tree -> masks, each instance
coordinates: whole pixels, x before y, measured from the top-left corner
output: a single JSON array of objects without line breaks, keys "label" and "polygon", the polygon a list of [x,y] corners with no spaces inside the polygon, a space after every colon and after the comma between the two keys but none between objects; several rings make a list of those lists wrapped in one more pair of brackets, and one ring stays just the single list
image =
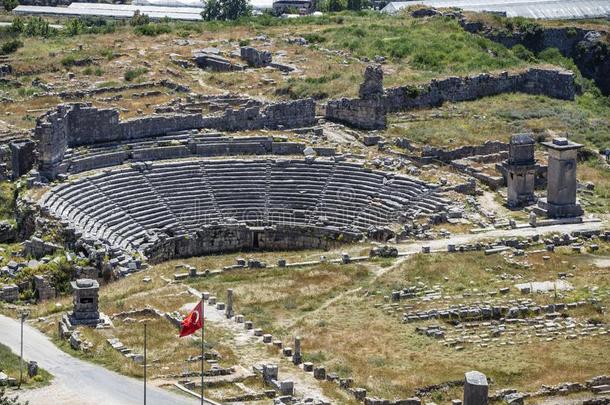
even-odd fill
[{"label": "tree", "polygon": [[76,19],[69,19],[65,25],[65,31],[67,35],[71,36],[75,36],[85,32],[86,28],[85,24],[84,23],[81,19],[76,18]]},{"label": "tree", "polygon": [[205,3],[203,12],[201,14],[204,20],[209,21],[218,20],[222,21],[238,19],[242,17],[250,16],[252,10],[247,1],[248,0],[209,0]]},{"label": "tree", "polygon": [[362,0],[347,0],[347,9],[353,11],[361,11],[363,6],[362,4]]},{"label": "tree", "polygon": [[329,12],[336,12],[344,10],[344,5],[341,0],[329,0],[328,3],[327,7]]},{"label": "tree", "polygon": [[19,5],[19,4],[18,0],[3,0],[3,6],[5,10],[10,12],[11,11]]},{"label": "tree", "polygon": [[141,13],[140,10],[136,10],[130,20],[130,25],[133,26],[141,26],[146,25],[150,23],[150,19],[148,15],[144,14]]}]

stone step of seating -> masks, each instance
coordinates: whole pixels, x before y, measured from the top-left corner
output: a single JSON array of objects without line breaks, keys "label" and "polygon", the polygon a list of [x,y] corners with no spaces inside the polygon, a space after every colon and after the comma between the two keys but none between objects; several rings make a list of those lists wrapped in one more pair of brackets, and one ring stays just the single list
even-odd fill
[{"label": "stone step of seating", "polygon": [[444,206],[448,202],[437,195],[429,185],[403,176],[370,170],[357,163],[320,160],[308,163],[300,159],[230,160],[190,160],[155,163],[142,171],[132,167],[105,171],[95,175],[58,186],[44,198],[44,205],[56,214],[84,227],[87,231],[124,245],[148,243],[149,236],[169,228],[178,235],[195,232],[205,225],[216,223],[227,223],[228,217],[252,224],[290,223],[316,225],[338,229],[356,228],[365,231],[370,225],[381,226],[395,220],[396,212],[418,212],[429,214]]}]

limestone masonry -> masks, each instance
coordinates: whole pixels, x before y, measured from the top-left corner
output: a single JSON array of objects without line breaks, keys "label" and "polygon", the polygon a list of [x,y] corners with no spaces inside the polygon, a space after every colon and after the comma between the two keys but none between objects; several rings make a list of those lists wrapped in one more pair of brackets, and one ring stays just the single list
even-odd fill
[{"label": "limestone masonry", "polygon": [[386,113],[441,106],[445,102],[455,102],[473,100],[483,97],[507,93],[518,92],[541,95],[560,99],[573,100],[577,90],[572,71],[532,68],[522,72],[512,73],[504,72],[497,75],[485,74],[469,77],[452,77],[441,80],[433,80],[427,84],[415,86],[403,86],[382,90],[383,72],[379,66],[367,66],[364,83],[361,87],[358,99],[343,99],[329,101],[326,106],[326,119],[358,128],[369,130],[386,128]]},{"label": "limestone masonry", "polygon": [[293,101],[236,109],[229,108],[221,114],[205,116],[201,114],[187,114],[157,115],[121,121],[118,109],[98,109],[87,103],[64,104],[50,111],[38,119],[34,134],[38,144],[38,157],[41,175],[51,179],[55,178],[59,172],[59,167],[68,148],[99,143],[132,140],[161,135],[177,131],[207,128],[224,131],[237,131],[261,129],[266,128],[271,129],[294,128],[310,126],[315,123],[315,103],[311,98]]}]

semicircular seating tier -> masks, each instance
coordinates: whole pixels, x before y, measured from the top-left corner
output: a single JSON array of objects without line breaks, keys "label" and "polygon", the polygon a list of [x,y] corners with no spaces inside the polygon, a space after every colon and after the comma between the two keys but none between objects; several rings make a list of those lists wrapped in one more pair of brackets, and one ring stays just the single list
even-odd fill
[{"label": "semicircular seating tier", "polygon": [[313,161],[297,160],[234,160],[188,160],[149,163],[117,168],[79,178],[56,186],[47,193],[42,203],[53,215],[71,223],[83,234],[122,248],[143,251],[161,238],[189,237],[223,226],[245,225],[251,228],[259,227],[290,226],[301,229],[323,229],[357,233],[399,222],[400,218],[433,214],[443,210],[448,202],[440,196],[434,186],[406,176],[367,169],[356,163],[317,159]]}]

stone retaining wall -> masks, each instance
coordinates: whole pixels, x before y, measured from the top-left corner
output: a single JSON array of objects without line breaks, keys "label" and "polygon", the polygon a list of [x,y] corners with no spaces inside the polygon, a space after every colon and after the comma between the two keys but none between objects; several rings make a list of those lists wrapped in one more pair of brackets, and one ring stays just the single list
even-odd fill
[{"label": "stone retaining wall", "polygon": [[[88,103],[62,104],[38,118],[34,134],[38,144],[40,171],[43,176],[54,179],[60,171],[59,167],[64,157],[67,148],[110,142],[135,140],[190,129],[210,128],[225,131],[236,131],[253,130],[266,128],[271,129],[296,128],[310,126],[315,123],[315,103],[311,98],[293,101],[238,109],[228,109],[218,115],[204,116],[200,114],[186,114],[156,115],[120,121],[118,109],[100,109],[93,107]],[[82,162],[84,166],[91,165],[91,162]]]},{"label": "stone retaining wall", "polygon": [[498,94],[519,92],[529,94],[544,95],[549,97],[567,100],[573,100],[576,93],[576,87],[573,73],[569,71],[548,69],[532,68],[523,72],[515,73],[503,72],[499,75],[481,74],[470,77],[451,77],[441,80],[433,80],[428,84],[417,86],[405,86],[387,89],[383,102],[387,112],[395,112],[420,108],[428,108],[442,105],[445,101],[454,102],[467,101]]},{"label": "stone retaining wall", "polygon": [[269,250],[304,249],[325,249],[335,247],[342,243],[356,242],[360,239],[361,235],[321,228],[283,225],[262,228],[254,228],[241,224],[234,225],[219,225],[206,227],[194,236],[184,237],[172,237],[161,240],[150,247],[144,252],[150,263],[158,263],[177,258],[183,258],[235,251],[245,251],[258,249]]},{"label": "stone retaining wall", "polygon": [[470,77],[451,77],[441,80],[433,80],[427,84],[415,86],[404,86],[387,89],[381,95],[370,91],[381,87],[383,78],[381,71],[377,66],[368,66],[365,75],[365,80],[358,99],[350,99],[330,100],[326,106],[326,119],[362,129],[382,129],[386,127],[385,114],[392,112],[405,111],[420,108],[437,107],[448,101],[453,102],[475,100],[479,98],[506,93],[520,92],[528,94],[544,95],[550,97],[567,100],[573,100],[577,90],[574,74],[569,71],[558,69],[550,69],[532,68],[522,72],[513,73],[505,72],[495,75],[485,73]]},{"label": "stone retaining wall", "polygon": [[469,21],[464,19],[459,22],[466,31],[481,35],[506,47],[511,48],[519,44],[536,53],[551,48],[556,48],[563,56],[573,59],[583,76],[593,80],[605,96],[610,94],[610,76],[608,72],[610,68],[610,46],[608,46],[608,34],[601,31],[592,30],[575,27],[544,27],[540,26],[533,30],[497,30],[478,21]]},{"label": "stone retaining wall", "polygon": [[382,101],[380,102],[374,100],[352,99],[343,98],[338,100],[330,100],[326,106],[326,119],[353,127],[368,130],[382,129],[387,126],[386,117],[386,110]]}]

